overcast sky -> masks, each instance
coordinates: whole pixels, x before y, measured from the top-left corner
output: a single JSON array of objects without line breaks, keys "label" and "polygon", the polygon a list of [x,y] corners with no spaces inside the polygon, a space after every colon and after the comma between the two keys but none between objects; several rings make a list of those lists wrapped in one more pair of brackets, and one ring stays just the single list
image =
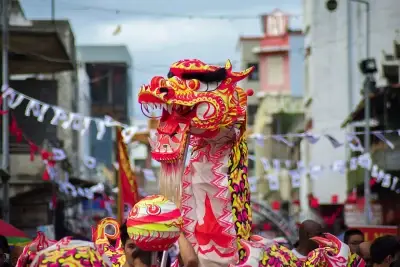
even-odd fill
[{"label": "overcast sky", "polygon": [[[301,0],[204,0],[200,1],[168,0],[56,0],[56,19],[69,19],[72,24],[78,46],[84,44],[125,44],[131,53],[134,63],[133,69],[134,75],[133,88],[138,88],[142,83],[147,83],[152,76],[166,73],[169,65],[174,61],[185,58],[197,58],[210,63],[218,63],[230,58],[234,64],[239,62],[240,57],[237,50],[237,42],[240,35],[260,35],[261,25],[258,15],[270,12],[277,8],[294,15],[301,15]],[[21,0],[26,16],[31,19],[51,19],[51,0]],[[301,17],[291,19],[292,27],[299,27],[301,23]],[[121,24],[121,31],[119,35],[113,36],[114,30]],[[210,17],[223,16],[227,19],[210,19]]]}]

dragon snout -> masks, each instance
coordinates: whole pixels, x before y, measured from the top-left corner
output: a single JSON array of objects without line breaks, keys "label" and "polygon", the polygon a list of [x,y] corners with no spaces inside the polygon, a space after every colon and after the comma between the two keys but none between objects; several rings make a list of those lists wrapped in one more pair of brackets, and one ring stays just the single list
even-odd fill
[{"label": "dragon snout", "polygon": [[315,241],[321,248],[326,247],[332,248],[338,250],[336,251],[340,251],[343,247],[343,245],[341,241],[336,237],[331,234],[327,233],[324,233],[323,236],[320,236],[312,237],[311,240]]}]

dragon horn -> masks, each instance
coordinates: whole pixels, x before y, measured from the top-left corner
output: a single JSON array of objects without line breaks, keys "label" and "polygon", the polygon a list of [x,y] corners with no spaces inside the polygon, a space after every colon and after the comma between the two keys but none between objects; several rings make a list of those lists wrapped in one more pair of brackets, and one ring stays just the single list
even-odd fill
[{"label": "dragon horn", "polygon": [[253,65],[252,67],[248,68],[243,71],[239,72],[231,72],[232,79],[236,82],[240,81],[246,78],[255,68]]},{"label": "dragon horn", "polygon": [[229,73],[232,69],[232,65],[229,59],[228,59],[225,64],[225,68]]}]

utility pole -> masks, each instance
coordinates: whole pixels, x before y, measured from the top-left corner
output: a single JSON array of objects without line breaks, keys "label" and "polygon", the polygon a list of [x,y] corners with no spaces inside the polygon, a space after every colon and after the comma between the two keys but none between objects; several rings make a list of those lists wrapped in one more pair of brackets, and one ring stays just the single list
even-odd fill
[{"label": "utility pole", "polygon": [[[2,117],[2,161],[1,174],[3,194],[3,208],[2,206],[3,217],[2,215],[4,221],[9,222],[10,218],[9,195],[9,179],[10,181],[9,167],[9,114],[7,113],[8,109],[8,101],[3,99],[2,108],[6,113]],[[6,90],[9,86],[9,62],[8,57],[9,35],[9,0],[2,0],[2,13],[1,11],[2,19],[2,86],[2,90]]]},{"label": "utility pole", "polygon": [[[370,133],[371,135],[370,122],[371,113],[370,106],[370,94],[374,89],[374,74],[376,71],[376,64],[375,69],[367,72],[366,82],[364,90],[364,106],[365,104],[364,113],[365,120],[364,141],[364,153],[370,153]],[[365,204],[364,209],[366,224],[370,226],[371,220],[371,200],[370,177],[370,170],[366,168],[364,174],[364,192]],[[365,5],[366,7],[366,41],[366,59],[370,61],[370,5],[368,1],[360,0],[352,0]]]}]

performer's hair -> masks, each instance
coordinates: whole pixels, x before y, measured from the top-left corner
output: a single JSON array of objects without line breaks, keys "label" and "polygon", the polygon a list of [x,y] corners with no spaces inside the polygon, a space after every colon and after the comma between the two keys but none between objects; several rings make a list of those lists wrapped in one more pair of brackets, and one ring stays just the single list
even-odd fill
[{"label": "performer's hair", "polygon": [[343,240],[345,244],[348,244],[350,237],[356,235],[364,236],[364,235],[362,231],[358,229],[351,229],[347,230],[344,234],[344,236]]},{"label": "performer's hair", "polygon": [[128,235],[126,222],[124,222],[120,227],[120,237],[122,245],[125,246],[126,242],[129,238],[129,235]]},{"label": "performer's hair", "polygon": [[386,235],[385,236],[377,237],[379,238],[375,239],[371,245],[370,250],[371,259],[373,263],[381,264],[389,255],[393,258],[399,254],[400,252],[400,244],[399,240],[396,236]]}]

